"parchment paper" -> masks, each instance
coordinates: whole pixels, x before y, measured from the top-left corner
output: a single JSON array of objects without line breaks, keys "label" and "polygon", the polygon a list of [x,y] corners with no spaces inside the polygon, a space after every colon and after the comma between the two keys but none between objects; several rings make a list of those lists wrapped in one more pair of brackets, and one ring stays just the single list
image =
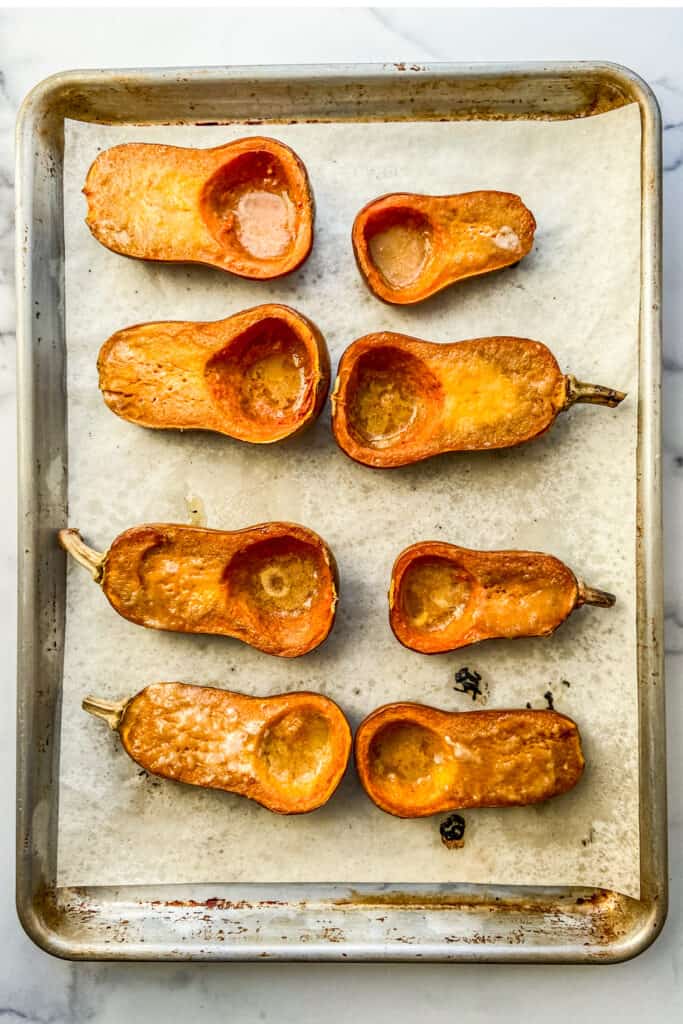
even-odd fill
[{"label": "parchment paper", "polygon": [[[118,616],[82,568],[69,567],[61,751],[58,883],[64,885],[195,882],[459,882],[596,885],[639,895],[635,594],[636,432],[640,235],[640,123],[637,106],[571,122],[336,124],[275,125],[266,132],[294,147],[308,167],[317,202],[316,242],[303,269],[279,283],[247,282],[207,268],[144,264],[108,252],[88,234],[81,187],[98,150],[129,140],[207,147],[265,130],[257,127],[110,127],[69,122],[66,133],[65,198],[69,421],[69,522],[102,551],[121,530],[144,521],[188,521],[194,508],[210,527],[232,529],[270,519],[296,520],[318,531],[334,548],[341,570],[341,605],[335,630],[322,649],[294,661],[272,658],[230,639],[178,636],[137,627]],[[319,323],[335,363],[355,337],[385,328],[440,342],[497,334],[524,336],[546,341],[567,373],[630,392],[618,411],[580,405],[561,417],[547,436],[516,451],[439,457],[398,471],[376,471],[353,464],[332,442],[327,411],[315,427],[293,442],[260,448],[208,434],[149,431],[125,422],[106,409],[97,388],[96,358],[102,341],[124,325],[162,319],[212,320],[268,300],[289,303]],[[481,674],[488,707],[546,707],[545,693],[580,725],[587,762],[584,778],[572,793],[534,808],[466,811],[466,846],[449,852],[439,840],[439,818],[403,821],[378,811],[361,790],[352,767],[330,804],[310,816],[279,817],[241,798],[147,778],[121,749],[117,737],[79,709],[86,693],[118,700],[154,681],[189,681],[264,695],[306,687],[337,699],[355,726],[372,708],[404,698],[455,710],[483,706],[454,689],[454,673],[464,665]],[[556,554],[589,583],[619,595],[615,609],[582,608],[551,638],[494,642],[431,658],[402,649],[389,630],[386,593],[394,556],[420,539],[439,539],[473,547],[539,549]],[[539,221],[534,252],[517,267],[453,287],[414,309],[390,308],[364,290],[349,243],[353,216],[365,202],[382,193],[401,190],[439,194],[487,187],[520,193]]]}]

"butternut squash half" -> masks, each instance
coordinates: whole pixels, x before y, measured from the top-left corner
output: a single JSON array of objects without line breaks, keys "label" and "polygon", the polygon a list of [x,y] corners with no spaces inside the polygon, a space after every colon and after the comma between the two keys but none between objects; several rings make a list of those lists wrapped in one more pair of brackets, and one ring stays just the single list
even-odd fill
[{"label": "butternut squash half", "polygon": [[424,654],[431,654],[454,650],[486,639],[543,636],[551,635],[575,609],[583,605],[610,607],[616,602],[613,594],[584,585],[566,565],[552,555],[525,551],[476,551],[441,542],[421,542],[404,549],[393,564],[389,594],[389,615],[391,628],[399,641],[406,647]]},{"label": "butternut squash half", "polygon": [[355,758],[359,778],[368,796],[381,809],[398,817],[412,818],[468,808],[517,806],[537,803],[569,791],[579,780],[585,767],[578,728],[570,718],[550,710],[505,710],[466,712],[449,712],[415,703],[394,703],[381,707],[369,715],[358,728],[355,740]]},{"label": "butternut squash half", "polygon": [[119,535],[104,554],[87,547],[76,529],[62,529],[58,536],[63,548],[90,572],[116,612],[141,626],[184,633],[215,634],[236,638],[266,653],[291,658],[310,652],[325,640],[334,623],[339,579],[333,554],[321,537],[309,528],[285,522],[270,522],[234,532],[163,523],[136,526]]},{"label": "butternut squash half", "polygon": [[141,324],[118,331],[102,346],[98,359],[99,385],[107,406],[120,417],[143,426],[160,429],[198,429],[214,431],[244,441],[263,444],[279,441],[301,431],[319,416],[329,391],[330,372],[329,357],[323,336],[310,320],[286,306],[267,303],[216,322],[161,322]]},{"label": "butternut squash half", "polygon": [[353,342],[342,355],[332,395],[332,429],[338,444],[354,461],[382,469],[414,463],[440,453],[508,448],[541,436],[550,428],[559,414],[579,402],[615,407],[626,397],[624,393],[602,386],[583,383],[562,373],[554,356],[545,345],[537,341],[511,337],[492,337],[449,343],[434,343],[391,332],[369,334]]},{"label": "butternut squash half", "polygon": [[82,705],[86,711],[107,721],[112,729],[118,731],[122,745],[131,758],[150,774],[200,787],[218,789],[246,796],[272,811],[283,814],[307,813],[325,804],[334,793],[346,769],[351,749],[351,730],[342,712],[333,701],[317,693],[301,692],[258,698],[230,691],[175,682],[152,684],[128,700],[114,703],[87,696]]},{"label": "butternut squash half", "polygon": [[303,161],[287,146],[269,137],[244,138],[209,150],[142,143],[126,143],[103,151],[92,164],[83,189],[88,205],[86,223],[97,240],[116,253],[145,260],[207,264],[246,278],[273,279],[297,269],[309,255],[313,240],[314,202]]},{"label": "butternut squash half", "polygon": [[427,298],[453,283],[466,278],[485,274],[518,262],[531,250],[536,224],[533,215],[517,195],[496,191],[476,191],[457,195],[435,196],[404,193],[384,195],[367,204],[357,215],[352,230],[352,242],[358,267],[368,287],[379,298],[391,304],[414,304]]}]

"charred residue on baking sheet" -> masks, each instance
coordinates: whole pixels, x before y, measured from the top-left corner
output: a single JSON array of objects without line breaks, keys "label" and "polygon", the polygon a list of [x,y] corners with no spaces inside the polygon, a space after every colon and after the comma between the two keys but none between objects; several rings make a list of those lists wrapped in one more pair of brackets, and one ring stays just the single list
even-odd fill
[{"label": "charred residue on baking sheet", "polygon": [[[221,117],[209,87],[206,97],[181,97],[174,100],[181,111],[167,120],[159,116],[159,85],[141,81],[133,75],[112,73],[109,88],[114,98],[96,92],[95,96],[79,83],[62,82],[50,98],[51,112],[59,117],[101,124],[178,125],[214,126],[237,124],[272,125],[294,123],[373,122],[427,120],[459,121],[464,120],[533,120],[560,121],[591,117],[619,108],[638,100],[629,87],[602,78],[573,78],[571,85],[576,94],[576,107],[572,110],[558,109],[550,85],[542,101],[546,109],[539,111],[524,110],[522,102],[511,100],[509,109],[502,111],[494,106],[519,91],[519,75],[492,73],[489,80],[463,80],[473,93],[488,85],[496,90],[490,106],[460,106],[456,109],[444,97],[437,105],[430,96],[442,83],[441,79],[434,80],[431,66],[398,62],[393,65],[394,70],[409,75],[413,85],[406,109],[392,115],[363,115],[361,111],[366,97],[373,90],[357,80],[351,83],[353,91],[350,99],[358,108],[354,115],[342,117],[336,113],[313,118],[269,117]],[[176,85],[194,84],[189,76],[175,76]],[[128,99],[135,105],[133,110],[127,106]],[[301,98],[302,105],[308,97],[304,93]],[[52,123],[43,130],[53,131]]]},{"label": "charred residue on baking sheet", "polygon": [[593,841],[595,834],[595,830],[593,826],[591,826],[588,831],[588,835],[581,839],[581,843],[583,847],[587,847],[591,845]]},{"label": "charred residue on baking sheet", "polygon": [[455,671],[453,689],[457,692],[467,696],[471,696],[473,702],[478,702],[482,705],[487,704],[488,694],[488,685],[482,681],[482,676],[477,670],[472,670],[467,666],[463,666]]},{"label": "charred residue on baking sheet", "polygon": [[[572,929],[574,941],[582,939],[585,946],[610,946],[631,933],[639,916],[640,902],[609,890],[575,890],[548,900],[530,895],[527,899],[493,896],[482,887],[483,893],[425,895],[416,893],[394,892],[369,894],[354,892],[346,900],[336,900],[335,904],[393,909],[461,911],[470,913],[485,912],[495,915],[494,923],[502,913],[512,918],[517,915],[523,918],[515,930],[484,935],[480,933],[456,936],[444,936],[444,941],[450,943],[508,943],[520,941],[524,944],[532,931],[535,937],[544,925],[550,933],[561,926],[565,932]],[[610,950],[606,949],[603,955],[607,960],[610,956]],[[593,949],[593,956],[600,958],[600,951]],[[377,921],[381,923],[385,919],[378,916]]]},{"label": "charred residue on baking sheet", "polygon": [[143,779],[144,782],[148,782],[152,787],[157,788],[163,785],[161,778],[148,772],[144,769],[139,769],[137,772],[137,776]]},{"label": "charred residue on baking sheet", "polygon": [[[556,699],[558,699],[552,689],[550,684],[541,697],[545,703],[545,709],[552,711],[556,710],[555,703]],[[559,681],[561,686],[567,689],[571,687],[570,681],[564,678]],[[528,709],[533,709],[533,704],[528,700],[524,706]]]},{"label": "charred residue on baking sheet", "polygon": [[536,943],[541,932],[570,932],[572,940],[590,948],[592,959],[612,959],[612,946],[632,933],[640,917],[640,902],[608,890],[570,890],[551,899],[530,895],[526,899],[494,896],[482,886],[482,894],[381,892],[365,893],[352,891],[323,905],[305,899],[295,903],[283,900],[231,900],[215,897],[202,900],[130,900],[127,917],[108,919],[105,901],[92,898],[88,890],[43,888],[36,895],[32,903],[45,942],[68,931],[71,935],[72,955],[82,958],[101,956],[106,948],[146,942],[140,924],[152,917],[173,924],[202,926],[206,939],[221,944],[241,934],[258,934],[265,930],[265,920],[253,928],[223,915],[245,911],[301,910],[311,914],[309,927],[296,937],[291,933],[268,936],[267,942],[300,942],[314,944],[340,944],[356,940],[346,931],[354,910],[376,911],[371,921],[385,932],[382,943],[412,944],[419,941],[417,934],[408,934],[404,926],[392,925],[389,912],[393,910],[486,913],[492,926],[484,931],[484,925],[468,934],[443,934],[441,941],[450,945],[525,945],[531,936]]},{"label": "charred residue on baking sheet", "polygon": [[459,849],[465,846],[465,835],[466,823],[464,818],[459,813],[454,813],[440,823],[439,830],[441,841],[447,849]]}]

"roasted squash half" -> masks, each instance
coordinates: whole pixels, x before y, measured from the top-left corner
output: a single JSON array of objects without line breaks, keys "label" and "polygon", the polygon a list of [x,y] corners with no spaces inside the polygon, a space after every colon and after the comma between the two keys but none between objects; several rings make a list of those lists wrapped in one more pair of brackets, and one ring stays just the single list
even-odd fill
[{"label": "roasted squash half", "polygon": [[431,654],[454,650],[489,638],[508,638],[551,635],[575,608],[588,604],[611,608],[616,601],[613,594],[584,585],[566,565],[552,555],[526,551],[478,551],[440,542],[419,542],[402,551],[393,565],[389,594],[390,625],[397,638],[404,646],[424,654]]},{"label": "roasted squash half", "polygon": [[602,386],[583,383],[561,372],[555,357],[543,343],[515,337],[492,337],[449,343],[434,343],[391,332],[383,332],[356,339],[343,353],[332,395],[332,429],[338,445],[355,461],[381,469],[413,463],[444,452],[509,448],[540,436],[551,427],[559,413],[580,402],[616,407],[626,394]]},{"label": "roasted squash half", "polygon": [[358,728],[355,739],[355,758],[359,778],[368,796],[381,809],[398,817],[411,818],[467,808],[516,806],[541,802],[570,790],[580,779],[584,765],[578,728],[572,720],[551,710],[505,710],[466,712],[449,712],[415,703],[394,703],[381,707],[369,715]]},{"label": "roasted squash half", "polygon": [[380,299],[393,304],[413,304],[421,301],[459,280],[488,273],[519,262],[531,249],[536,225],[534,217],[517,195],[498,191],[477,191],[457,195],[435,196],[404,193],[384,195],[367,204],[356,216],[352,232],[352,242],[359,270],[370,290]]},{"label": "roasted squash half", "polygon": [[287,146],[271,138],[255,137],[238,140],[212,149],[185,148],[158,144],[130,143],[115,146],[101,153],[90,167],[83,190],[88,204],[86,223],[97,240],[116,253],[145,260],[198,263],[216,267],[245,278],[274,279],[297,269],[309,255],[313,240],[314,203],[305,167],[297,155]]},{"label": "roasted squash half", "polygon": [[331,699],[316,693],[298,691],[259,699],[230,691],[175,682],[152,684],[131,698],[114,704],[88,696],[83,702],[83,709],[107,721],[111,728],[118,731],[123,746],[130,757],[151,774],[197,786],[219,789],[248,797],[272,811],[286,815],[310,812],[326,803],[334,793],[346,769],[351,749],[351,732],[343,713]]},{"label": "roasted squash half", "polygon": [[326,400],[330,378],[329,354],[322,334],[310,320],[286,306],[267,303],[216,322],[155,322],[129,327],[115,333],[100,349],[98,363],[99,385],[107,406],[120,417],[146,427],[209,430],[254,443],[271,443],[298,433],[318,417]]},{"label": "roasted squash half", "polygon": [[87,547],[75,529],[59,530],[60,545],[91,573],[118,614],[142,626],[185,633],[215,634],[237,638],[266,653],[291,658],[310,652],[325,640],[334,622],[338,590],[338,575],[332,551],[317,533],[300,525],[283,522],[271,522],[236,531],[222,531],[165,523],[138,525],[119,535],[104,554]]}]

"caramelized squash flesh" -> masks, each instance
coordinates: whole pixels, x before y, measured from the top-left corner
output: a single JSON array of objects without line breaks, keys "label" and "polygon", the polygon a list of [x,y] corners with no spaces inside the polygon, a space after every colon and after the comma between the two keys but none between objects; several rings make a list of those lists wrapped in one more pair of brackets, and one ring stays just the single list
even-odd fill
[{"label": "caramelized squash flesh", "polygon": [[615,603],[614,595],[587,586],[578,580],[570,569],[554,556],[529,551],[477,551],[439,542],[420,542],[404,550],[393,565],[389,595],[390,625],[397,638],[404,646],[424,654],[440,653],[492,638],[509,638],[551,635],[579,605],[590,604],[609,607]]},{"label": "caramelized squash flesh", "polygon": [[518,262],[531,250],[536,224],[533,216],[517,195],[493,191],[479,191],[459,195],[433,196],[404,193],[385,195],[367,204],[356,217],[352,232],[352,241],[358,267],[368,287],[379,298],[394,304],[411,304],[420,302],[458,280],[491,272]]},{"label": "caramelized squash flesh", "polygon": [[566,792],[579,782],[584,765],[578,728],[572,720],[554,711],[516,710],[468,712],[450,712],[414,703],[395,703],[379,708],[365,719],[358,728],[355,741],[355,756],[359,778],[368,796],[380,809],[400,817],[418,817],[473,807],[502,807],[537,803]]},{"label": "caramelized squash flesh", "polygon": [[151,774],[192,785],[223,790],[246,796],[271,810],[283,814],[310,812],[327,802],[337,788],[347,766],[351,748],[350,728],[338,705],[322,695],[306,692],[289,693],[261,699],[220,689],[177,683],[159,683],[149,686],[129,700],[114,704],[88,696],[82,704],[85,710],[107,721],[118,732],[123,746],[130,757]]},{"label": "caramelized squash flesh", "polygon": [[331,550],[315,532],[297,524],[273,522],[229,532],[170,524],[149,524],[132,528],[117,537],[104,555],[87,547],[76,530],[61,530],[59,536],[62,546],[90,570],[116,612],[142,626],[179,632],[231,636],[269,654],[292,658],[306,653],[321,644],[333,627],[337,598],[337,569]]},{"label": "caramelized squash flesh", "polygon": [[197,149],[138,143],[123,144],[101,152],[89,170],[84,189],[88,204],[87,224],[99,242],[116,252],[139,259],[204,263],[247,278],[270,279],[293,271],[308,257],[313,241],[314,203],[304,165],[290,148],[272,138],[245,138],[213,149]]},{"label": "caramelized squash flesh", "polygon": [[342,355],[332,396],[332,428],[338,444],[353,460],[381,469],[413,463],[444,452],[500,449],[518,445],[542,435],[551,427],[558,414],[578,401],[615,407],[626,395],[598,385],[585,384],[562,372],[550,350],[538,341],[508,337],[491,337],[451,343],[432,343],[388,331],[365,336],[352,343]]},{"label": "caramelized squash flesh", "polygon": [[312,322],[289,307],[269,303],[216,322],[164,322],[143,324],[117,331],[103,346],[98,357],[99,385],[106,403],[118,416],[146,427],[209,430],[252,443],[271,443],[296,434],[318,418],[326,399],[330,380],[329,358],[324,338]]}]

